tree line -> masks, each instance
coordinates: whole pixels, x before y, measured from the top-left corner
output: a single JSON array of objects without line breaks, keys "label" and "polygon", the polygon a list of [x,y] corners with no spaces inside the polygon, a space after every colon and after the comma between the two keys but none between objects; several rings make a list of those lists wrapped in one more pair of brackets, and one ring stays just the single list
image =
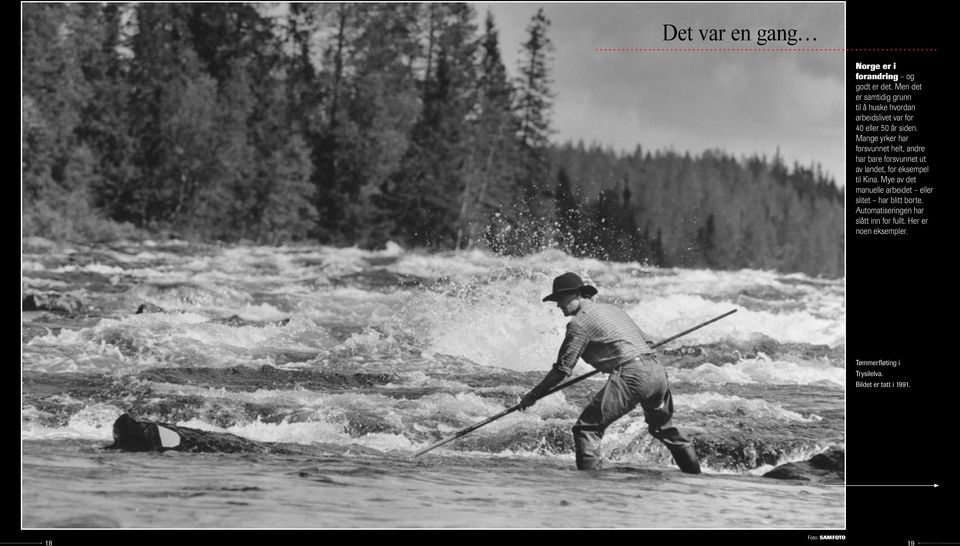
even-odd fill
[{"label": "tree line", "polygon": [[506,254],[523,254],[556,245],[573,254],[670,266],[761,267],[835,276],[842,274],[843,194],[817,170],[796,166],[789,172],[778,158],[738,160],[715,151],[692,157],[663,152],[619,154],[596,147],[551,144],[550,22],[540,9],[528,23],[514,79],[507,75],[495,22],[488,12],[481,23],[472,4],[365,3],[260,5],[235,3],[153,4],[83,3],[22,5],[22,223],[24,234],[94,238],[115,236],[127,227],[207,240],[249,240],[270,244],[297,241],[376,247],[391,239],[407,246],[447,249],[481,246]]},{"label": "tree line", "polygon": [[770,159],[755,156],[739,160],[719,150],[708,150],[696,156],[668,151],[644,152],[639,146],[630,154],[617,154],[597,146],[585,147],[582,143],[557,147],[553,161],[557,171],[556,205],[562,248],[571,254],[621,261],[638,261],[667,266],[721,269],[756,268],[838,277],[844,274],[844,194],[818,165],[807,167],[794,163],[789,169],[778,153]]}]

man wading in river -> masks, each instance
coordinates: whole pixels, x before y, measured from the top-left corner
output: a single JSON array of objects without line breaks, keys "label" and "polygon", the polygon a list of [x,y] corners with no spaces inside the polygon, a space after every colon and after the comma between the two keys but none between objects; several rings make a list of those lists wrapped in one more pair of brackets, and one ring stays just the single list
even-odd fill
[{"label": "man wading in river", "polygon": [[674,408],[666,372],[646,336],[624,311],[615,306],[591,301],[598,289],[586,284],[575,273],[565,273],[555,278],[552,292],[543,301],[555,301],[564,314],[571,317],[557,360],[552,369],[539,384],[523,397],[519,404],[521,410],[527,409],[548,391],[569,376],[580,358],[602,372],[609,374],[608,381],[587,406],[573,427],[577,468],[581,470],[601,469],[600,445],[605,429],[638,405],[642,407],[650,434],[664,443],[683,473],[700,473],[699,461],[692,444],[671,422]]}]

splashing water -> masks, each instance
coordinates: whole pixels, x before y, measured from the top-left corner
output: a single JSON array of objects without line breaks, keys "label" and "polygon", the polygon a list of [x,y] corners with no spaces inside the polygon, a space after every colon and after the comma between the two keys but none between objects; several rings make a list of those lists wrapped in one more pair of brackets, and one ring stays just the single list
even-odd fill
[{"label": "splashing water", "polygon": [[[844,282],[768,272],[667,269],[575,258],[552,249],[527,257],[501,257],[476,250],[432,254],[405,250],[392,243],[384,250],[299,246],[223,248],[172,241],[95,247],[24,244],[22,290],[47,306],[22,312],[23,401],[20,436],[27,442],[53,442],[65,450],[70,442],[110,443],[112,422],[122,413],[199,430],[232,434],[258,442],[289,444],[326,453],[408,454],[513,405],[553,365],[567,321],[554,305],[541,302],[555,275],[572,270],[597,286],[599,299],[620,305],[653,338],[662,339],[734,308],[739,312],[660,349],[674,388],[678,425],[690,433],[713,471],[748,475],[770,465],[769,458],[745,464],[743,454],[762,445],[782,463],[843,441]],[[526,412],[512,414],[434,452],[434,457],[465,457],[482,466],[507,459],[559,468],[572,467],[571,424],[604,379],[602,375],[543,400]],[[669,453],[649,436],[639,410],[612,425],[603,441],[607,459],[614,463],[670,469]]]}]

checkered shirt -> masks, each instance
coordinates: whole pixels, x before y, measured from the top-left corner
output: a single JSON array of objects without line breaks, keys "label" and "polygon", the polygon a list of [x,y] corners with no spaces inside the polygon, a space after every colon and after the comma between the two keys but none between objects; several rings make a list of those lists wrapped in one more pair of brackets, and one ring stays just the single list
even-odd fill
[{"label": "checkered shirt", "polygon": [[619,307],[609,304],[594,302],[585,298],[581,300],[581,307],[568,324],[565,338],[560,349],[558,359],[552,368],[567,375],[571,373],[580,358],[602,372],[608,373],[617,367],[641,355],[655,353],[648,343],[648,337],[630,317]]}]

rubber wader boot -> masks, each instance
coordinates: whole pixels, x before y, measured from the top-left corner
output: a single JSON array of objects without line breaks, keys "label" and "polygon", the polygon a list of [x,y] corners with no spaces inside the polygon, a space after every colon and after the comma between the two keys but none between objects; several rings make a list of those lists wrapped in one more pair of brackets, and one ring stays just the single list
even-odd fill
[{"label": "rubber wader boot", "polygon": [[577,457],[576,465],[578,470],[585,470],[602,471],[603,463],[602,459],[598,458],[588,458]]},{"label": "rubber wader boot", "polygon": [[667,446],[672,455],[676,463],[683,473],[698,474],[701,472],[699,460],[692,444],[688,444],[683,446]]}]

